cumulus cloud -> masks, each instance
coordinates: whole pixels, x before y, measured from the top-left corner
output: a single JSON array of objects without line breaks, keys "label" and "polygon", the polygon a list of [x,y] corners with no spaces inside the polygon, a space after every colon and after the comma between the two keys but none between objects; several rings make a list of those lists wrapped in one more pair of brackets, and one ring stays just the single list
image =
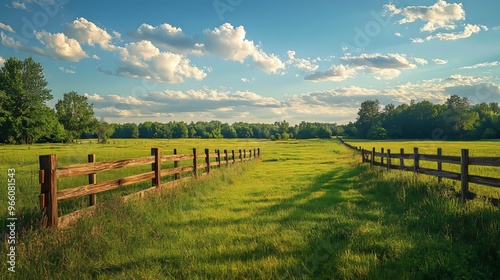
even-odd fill
[{"label": "cumulus cloud", "polygon": [[307,75],[304,79],[308,81],[316,82],[325,81],[333,81],[337,82],[345,80],[348,78],[352,77],[356,74],[356,70],[345,66],[343,65],[333,65],[330,69],[324,72],[316,72],[312,74]]},{"label": "cumulus cloud", "polygon": [[488,29],[486,26],[478,25],[467,24],[464,28],[464,30],[460,32],[444,33],[436,33],[438,34],[428,36],[426,39],[428,41],[435,39],[444,40],[455,40],[467,38],[473,35],[474,34],[478,33],[482,30],[487,31]]},{"label": "cumulus cloud", "polygon": [[428,64],[428,61],[422,58],[420,58],[414,57],[413,60],[418,63],[422,65],[424,65]]},{"label": "cumulus cloud", "polygon": [[4,65],[5,61],[5,59],[4,58],[0,56],[0,67],[2,67]]},{"label": "cumulus cloud", "polygon": [[45,55],[58,60],[74,61],[75,62],[88,57],[87,53],[82,49],[78,41],[74,39],[68,37],[62,33],[58,33],[54,34],[44,31],[35,33],[36,38],[43,44],[45,45],[44,55]]},{"label": "cumulus cloud", "polygon": [[469,66],[460,67],[459,69],[474,69],[486,67],[491,67],[500,66],[500,61],[492,61],[494,62],[490,62],[480,63]]},{"label": "cumulus cloud", "polygon": [[224,24],[212,30],[206,28],[203,32],[205,37],[204,50],[225,59],[236,61],[243,63],[247,57],[251,57],[256,66],[269,73],[275,73],[277,70],[285,68],[285,64],[274,54],[268,54],[263,51],[260,46],[254,44],[254,42],[246,39],[246,32],[243,26],[239,26],[235,28],[230,23],[224,23]]},{"label": "cumulus cloud", "polygon": [[447,60],[439,59],[432,59],[433,62],[437,64],[447,64],[448,62]]},{"label": "cumulus cloud", "polygon": [[411,42],[414,43],[424,43],[425,41],[421,38],[410,38]]},{"label": "cumulus cloud", "polygon": [[2,29],[9,32],[14,33],[15,33],[14,29],[9,25],[5,24],[1,22],[0,23],[0,29]]},{"label": "cumulus cloud", "polygon": [[[181,54],[176,54],[169,52],[162,52],[149,41],[143,40],[143,41],[126,44],[125,47],[116,47],[115,51],[119,53],[121,57],[120,65],[114,74],[134,78],[142,78],[157,81],[171,83],[179,83],[184,81],[184,78],[193,78],[197,80],[202,80],[207,74],[202,70],[197,67],[190,64],[190,60]],[[98,70],[107,74],[113,74],[108,70],[102,69]]]},{"label": "cumulus cloud", "polygon": [[296,53],[295,51],[289,50],[287,52],[288,59],[285,63],[291,65],[296,68],[303,71],[312,72],[316,71],[319,67],[319,66],[315,64],[310,60],[312,59],[297,58],[295,57]]},{"label": "cumulus cloud", "polygon": [[202,52],[201,47],[202,49],[203,44],[197,43],[191,38],[184,34],[181,28],[172,26],[172,25],[165,23],[158,26],[154,26],[144,23],[138,28],[138,29],[130,34],[133,37],[143,40],[148,40],[165,49],[172,52],[182,54],[186,54],[190,53],[201,54]]},{"label": "cumulus cloud", "polygon": [[65,29],[64,33],[69,37],[76,39],[79,43],[93,46],[98,43],[101,47],[101,48],[106,49],[113,38],[107,31],[99,27],[95,24],[82,17],[78,18],[71,23],[65,25]]},{"label": "cumulus cloud", "polygon": [[451,30],[456,28],[455,22],[465,19],[465,11],[461,3],[448,3],[444,0],[438,0],[433,6],[409,6],[401,9],[396,7],[394,4],[388,4],[384,6],[385,10],[392,16],[399,15],[403,17],[398,23],[403,24],[414,22],[418,19],[426,23],[421,27],[420,31],[432,32],[440,28]]}]

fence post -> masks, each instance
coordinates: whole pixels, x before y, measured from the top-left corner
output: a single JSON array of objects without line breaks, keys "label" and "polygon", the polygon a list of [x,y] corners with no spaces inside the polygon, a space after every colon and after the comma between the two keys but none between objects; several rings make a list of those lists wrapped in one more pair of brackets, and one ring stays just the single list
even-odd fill
[{"label": "fence post", "polygon": [[49,227],[53,226],[57,228],[58,222],[58,212],[57,189],[57,176],[56,172],[57,160],[57,155],[46,155],[39,157],[40,170],[43,170],[43,179],[41,183],[41,195],[45,198],[44,202],[43,225]]},{"label": "fence post", "polygon": [[401,148],[400,151],[400,164],[399,169],[401,172],[404,168],[404,148]]},{"label": "fence post", "polygon": [[260,157],[260,148],[257,149],[258,153],[258,157]]},{"label": "fence post", "polygon": [[258,157],[256,155],[256,149],[253,149],[253,154],[254,158]]},{"label": "fence post", "polygon": [[384,148],[381,148],[381,163],[383,166],[384,162]]},{"label": "fence post", "polygon": [[468,194],[469,173],[469,167],[468,169],[469,163],[469,150],[467,149],[462,149],[461,152],[461,189],[462,201],[465,202]]},{"label": "fence post", "polygon": [[153,170],[155,174],[155,176],[152,180],[152,186],[160,187],[161,185],[161,164],[160,149],[158,148],[151,148],[151,155],[155,157],[155,162],[151,164],[152,168],[152,172]]},{"label": "fence post", "polygon": [[[437,163],[437,168],[438,172],[441,172],[442,170],[442,163],[443,162],[439,161]],[[442,148],[437,148],[437,154],[440,158],[442,155]],[[441,183],[442,181],[442,177],[440,176],[438,176],[438,183]]]},{"label": "fence post", "polygon": [[418,175],[419,163],[419,159],[418,148],[415,147],[414,150],[414,174],[417,175]]},{"label": "fence post", "polygon": [[206,167],[206,172],[207,174],[210,173],[211,166],[210,165],[210,154],[209,149],[205,149],[205,157],[207,166]]},{"label": "fence post", "polygon": [[391,167],[391,159],[390,155],[391,157],[390,149],[388,149],[387,152],[387,171],[390,171]]},{"label": "fence post", "polygon": [[364,154],[364,149],[361,149],[361,151],[362,163],[366,162],[365,161]]},{"label": "fence post", "polygon": [[226,165],[226,167],[229,166],[228,151],[226,150],[224,150]]},{"label": "fence post", "polygon": [[231,152],[232,152],[232,158],[233,164],[236,163],[235,153],[233,149]]},{"label": "fence post", "polygon": [[373,167],[374,165],[375,151],[376,151],[374,147],[372,149],[372,153],[371,158],[370,167]]},{"label": "fence post", "polygon": [[239,158],[242,163],[243,159],[242,151],[243,150],[239,149]]},{"label": "fence post", "polygon": [[217,149],[217,156],[218,166],[220,169],[221,166],[221,162],[220,151],[221,150]]},{"label": "fence post", "polygon": [[243,152],[244,153],[243,156],[244,160],[246,160],[246,149],[244,149]]},{"label": "fence post", "polygon": [[[180,166],[180,162],[177,160],[175,160],[174,163],[174,168],[178,168]],[[175,173],[174,176],[174,180],[179,180],[180,178],[180,173]],[[177,153],[177,149],[174,149],[174,155],[175,155],[179,154]]]},{"label": "fence post", "polygon": [[[88,180],[89,184],[96,184],[96,173],[93,173],[88,175]],[[90,194],[89,197],[89,206],[97,205],[96,204],[96,194]],[[88,162],[90,163],[94,163],[96,162],[96,158],[95,154],[88,154]]]},{"label": "fence post", "polygon": [[193,174],[195,179],[197,179],[198,175],[197,166],[197,152],[196,148],[193,148]]}]

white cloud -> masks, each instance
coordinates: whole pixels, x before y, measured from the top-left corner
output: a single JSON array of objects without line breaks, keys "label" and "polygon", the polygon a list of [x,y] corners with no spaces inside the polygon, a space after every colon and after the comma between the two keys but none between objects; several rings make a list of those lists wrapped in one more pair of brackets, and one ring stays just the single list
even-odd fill
[{"label": "white cloud", "polygon": [[210,53],[229,60],[237,61],[241,63],[248,57],[252,57],[254,63],[263,70],[269,73],[275,73],[277,70],[285,68],[285,64],[274,54],[268,54],[263,51],[260,46],[256,46],[253,41],[246,40],[246,32],[243,26],[241,26],[234,28],[230,23],[224,23],[224,24],[212,30],[206,28],[203,32],[205,39],[204,49]]},{"label": "white cloud", "polygon": [[2,67],[4,65],[5,61],[5,59],[4,58],[0,56],[0,67]]},{"label": "white cloud", "polygon": [[397,32],[396,31],[395,36],[399,37],[403,37],[401,33]]},{"label": "white cloud", "polygon": [[15,32],[11,26],[3,23],[1,21],[0,23],[0,29],[2,29],[9,32],[14,33],[15,33]]},{"label": "white cloud", "polygon": [[455,40],[467,38],[471,36],[476,33],[478,33],[482,30],[487,31],[488,29],[486,26],[478,25],[467,24],[462,32],[442,33],[438,33],[434,35],[429,36],[425,39],[428,41],[435,39],[444,40]]},{"label": "white cloud", "polygon": [[424,43],[425,41],[421,38],[410,38],[411,42],[414,43]]},{"label": "white cloud", "polygon": [[422,58],[420,58],[414,57],[413,60],[418,63],[422,65],[424,65],[428,64],[428,61]]},{"label": "white cloud", "polygon": [[[312,72],[316,71],[319,67],[319,66],[313,63],[310,59],[296,58],[295,56],[296,52],[288,49],[287,53],[288,59],[285,63],[291,65],[300,70],[306,71],[308,72]],[[319,61],[322,59],[318,58],[313,61]]]},{"label": "white cloud", "polygon": [[333,65],[328,71],[324,72],[316,72],[312,74],[308,75],[304,78],[305,80],[314,82],[327,81],[335,81],[337,82],[345,80],[355,75],[356,74],[356,70],[345,66],[343,65]]},{"label": "white cloud", "polygon": [[25,3],[18,1],[12,1],[12,6],[13,8],[27,10],[27,8],[25,4]]},{"label": "white cloud", "polygon": [[59,66],[59,70],[60,70],[65,73],[70,74],[74,74],[76,73],[75,70],[71,69],[68,69],[61,66],[60,68]]},{"label": "white cloud", "polygon": [[[193,78],[197,80],[202,80],[207,74],[202,70],[194,66],[190,65],[190,60],[180,54],[176,54],[169,52],[162,52],[149,41],[143,40],[143,41],[126,44],[125,47],[116,47],[115,51],[119,52],[121,57],[121,63],[115,74],[132,78],[143,78],[156,81],[171,83],[179,83],[184,81],[184,78]],[[113,74],[109,71],[100,69],[100,71],[109,74]]]},{"label": "white cloud", "polygon": [[410,6],[400,9],[393,4],[388,4],[384,6],[385,10],[393,16],[397,15],[401,15],[403,18],[397,22],[400,24],[404,24],[414,22],[420,20],[426,23],[419,29],[422,31],[432,32],[440,28],[450,30],[455,29],[456,26],[455,21],[465,20],[465,11],[461,3],[448,3],[444,0],[438,0],[433,6]]},{"label": "white cloud", "polygon": [[491,67],[500,66],[500,61],[495,61],[491,62],[488,62],[475,64],[471,66],[466,66],[458,68],[459,69],[474,69],[486,67]]},{"label": "white cloud", "polygon": [[65,34],[61,33],[52,34],[46,31],[36,32],[35,36],[41,43],[45,45],[44,55],[51,57],[58,60],[74,61],[75,62],[88,57],[87,53],[82,49],[78,41],[74,39],[68,38]]},{"label": "white cloud", "polygon": [[399,54],[397,53],[384,55],[379,53],[373,54],[362,54],[358,56],[345,56],[341,58],[342,61],[350,66],[355,68],[359,70],[365,70],[369,73],[374,74],[376,79],[393,79],[399,76],[401,72],[400,69],[412,69],[418,67],[409,61],[404,54]]},{"label": "white cloud", "polygon": [[44,50],[41,49],[41,48],[30,46],[25,45],[18,41],[17,41],[13,38],[6,35],[2,32],[0,32],[1,40],[1,42],[4,46],[18,50],[21,50],[30,52],[42,55],[46,55]]},{"label": "white cloud", "polygon": [[66,24],[64,33],[69,37],[76,39],[79,43],[93,46],[98,43],[104,50],[109,46],[110,42],[113,38],[107,31],[99,27],[95,24],[82,17],[75,19],[72,23]]},{"label": "white cloud", "polygon": [[197,44],[193,39],[189,37],[184,34],[181,28],[175,27],[169,24],[165,23],[158,26],[154,26],[144,23],[137,29],[137,30],[131,33],[132,36],[143,40],[147,40],[151,41],[159,46],[164,48],[169,51],[176,53],[183,54],[193,53],[198,54],[202,54],[202,44]]},{"label": "white cloud", "polygon": [[439,59],[432,59],[433,62],[437,64],[447,64],[448,62],[447,60]]}]

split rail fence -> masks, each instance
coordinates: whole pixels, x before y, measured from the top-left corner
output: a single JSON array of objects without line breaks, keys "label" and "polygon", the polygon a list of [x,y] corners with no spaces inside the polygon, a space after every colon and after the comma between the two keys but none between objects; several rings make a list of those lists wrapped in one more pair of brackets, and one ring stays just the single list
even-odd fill
[{"label": "split rail fence", "polygon": [[[459,181],[461,182],[461,196],[463,201],[470,197],[469,188],[469,183],[474,183],[491,187],[500,188],[500,179],[475,175],[469,174],[469,166],[479,166],[500,167],[500,157],[469,157],[469,149],[461,149],[461,156],[451,156],[443,155],[442,148],[437,148],[437,154],[420,154],[418,148],[414,148],[413,153],[405,153],[404,149],[400,149],[399,153],[394,153],[389,149],[384,151],[383,147],[379,153],[374,148],[367,150],[360,147],[353,146],[339,138],[342,143],[351,149],[359,151],[361,154],[363,163],[370,163],[370,166],[379,166],[387,168],[387,170],[395,169],[396,170],[413,172],[417,175],[422,174],[438,177],[438,181],[441,182],[442,178],[446,178]],[[460,173],[445,171],[441,165],[444,163],[460,165]],[[424,168],[419,165],[421,161],[437,162],[436,169]],[[413,160],[412,166],[405,165],[405,160]],[[399,161],[398,165],[392,163]],[[380,160],[376,160],[377,156]]]},{"label": "split rail fence", "polygon": [[[162,155],[159,148],[151,148],[151,156],[140,158],[122,160],[110,162],[96,162],[95,154],[88,154],[88,163],[71,165],[62,167],[57,166],[57,158],[56,154],[39,156],[39,162],[40,166],[39,179],[41,186],[41,193],[39,197],[40,206],[43,211],[43,225],[49,227],[64,227],[81,217],[86,209],[95,209],[97,194],[145,181],[150,180],[152,187],[128,196],[142,196],[147,192],[174,185],[187,180],[208,174],[213,168],[245,161],[260,157],[260,149],[222,151],[216,149],[214,154],[207,149],[200,156],[195,148],[191,154],[177,154],[176,148],[173,155]],[[151,164],[151,171],[143,173],[97,183],[97,173],[107,171],[146,164]],[[84,196],[89,196],[89,207],[60,217],[58,215],[58,202]],[[88,185],[58,190],[57,178],[88,175]],[[161,164],[168,161],[173,162],[173,168],[162,169]],[[173,180],[164,182],[162,176],[173,176]],[[181,178],[181,173],[192,173],[187,177]]]}]

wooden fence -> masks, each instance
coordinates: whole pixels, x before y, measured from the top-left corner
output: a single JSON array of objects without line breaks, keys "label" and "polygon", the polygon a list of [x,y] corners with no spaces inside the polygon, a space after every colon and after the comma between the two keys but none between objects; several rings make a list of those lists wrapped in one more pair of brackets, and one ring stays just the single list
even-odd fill
[{"label": "wooden fence", "polygon": [[[389,170],[393,169],[403,171],[410,171],[416,174],[424,174],[437,177],[439,182],[444,178],[461,181],[461,194],[463,202],[470,196],[469,189],[469,183],[474,183],[491,187],[500,188],[500,179],[469,174],[469,166],[479,166],[500,167],[500,157],[469,157],[469,149],[461,149],[461,156],[447,156],[442,154],[442,148],[437,148],[437,154],[423,154],[419,153],[418,148],[414,148],[413,153],[405,153],[404,149],[400,149],[399,153],[393,153],[388,148],[385,152],[383,147],[380,152],[376,152],[375,147],[370,150],[366,150],[361,147],[352,146],[339,138],[342,143],[351,149],[361,152],[362,160],[363,163],[370,163],[370,166],[382,166]],[[452,172],[443,170],[442,165],[444,163],[460,165],[460,173]],[[423,168],[419,165],[421,161],[436,162],[436,169]],[[413,160],[413,166],[406,166],[404,160]],[[399,161],[399,164],[393,164],[393,161]],[[377,157],[381,159],[378,162],[376,159]]]},{"label": "wooden fence", "polygon": [[[56,154],[39,156],[40,169],[39,174],[39,181],[41,185],[40,206],[43,211],[43,225],[49,227],[63,227],[83,216],[85,210],[90,211],[95,210],[96,200],[96,194],[144,181],[151,180],[152,187],[128,196],[142,196],[147,192],[174,185],[186,180],[195,179],[210,172],[213,168],[245,161],[260,157],[260,149],[221,151],[216,149],[214,154],[206,148],[203,155],[199,155],[196,149],[192,149],[192,154],[177,154],[176,148],[173,155],[161,155],[159,148],[151,148],[151,156],[142,158],[128,159],[110,162],[96,162],[95,154],[88,154],[88,163],[57,167],[57,158]],[[151,164],[152,171],[97,183],[97,173],[129,167]],[[83,210],[79,210],[58,218],[58,202],[84,196],[89,196],[89,207]],[[73,188],[58,190],[57,183],[58,178],[77,176],[88,175],[88,184]],[[173,162],[174,168],[161,169],[161,162]],[[173,181],[163,182],[162,177],[173,174]],[[181,173],[190,172],[188,177],[181,179]],[[186,161],[190,162],[186,166]]]}]

